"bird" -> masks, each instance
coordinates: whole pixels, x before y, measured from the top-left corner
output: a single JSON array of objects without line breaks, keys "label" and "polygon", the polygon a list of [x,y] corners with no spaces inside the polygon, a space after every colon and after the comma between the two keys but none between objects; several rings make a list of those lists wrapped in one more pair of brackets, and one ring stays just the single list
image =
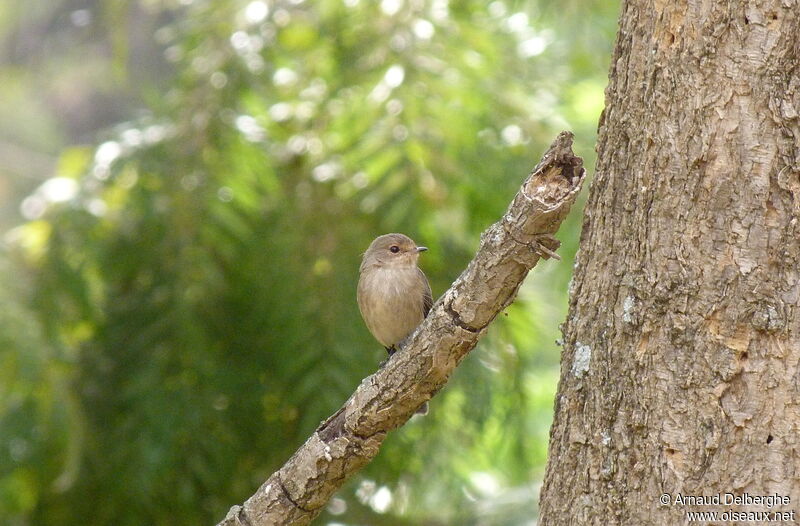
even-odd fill
[{"label": "bird", "polygon": [[[389,356],[395,353],[405,340],[424,319],[430,311],[432,304],[432,292],[426,276],[418,266],[419,255],[428,248],[419,246],[408,236],[398,233],[383,234],[373,240],[364,254],[360,266],[357,290],[357,302],[364,322],[375,339],[386,348]],[[424,414],[427,410],[427,402],[417,412]]]}]

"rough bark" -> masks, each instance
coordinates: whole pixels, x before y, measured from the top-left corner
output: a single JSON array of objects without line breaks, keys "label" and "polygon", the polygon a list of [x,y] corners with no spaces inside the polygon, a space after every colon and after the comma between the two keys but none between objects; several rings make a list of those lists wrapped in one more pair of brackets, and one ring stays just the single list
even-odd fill
[{"label": "rough bark", "polygon": [[387,433],[405,423],[418,407],[444,386],[453,370],[475,345],[497,314],[512,302],[523,279],[540,258],[553,256],[558,243],[553,237],[579,192],[585,175],[581,160],[572,153],[572,133],[562,132],[524,183],[503,217],[483,234],[478,252],[468,267],[433,307],[425,321],[409,339],[402,350],[394,354],[384,367],[364,380],[343,407],[321,425],[280,470],[275,473],[241,506],[234,506],[219,525],[305,525],[318,515],[329,499],[347,480],[376,455]]},{"label": "rough bark", "polygon": [[[800,520],[800,248],[800,37],[800,4],[795,0],[759,0],[740,2],[634,0],[624,1],[599,133],[597,167],[585,213],[582,237],[564,333],[563,358],[547,469],[540,502],[541,525],[619,524],[658,525],[688,523],[688,512],[718,511],[699,523],[736,523],[738,519],[725,511],[768,510],[766,505],[726,503],[732,497],[777,495],[791,499],[769,510],[796,513],[777,517],[788,523]],[[712,503],[691,505],[679,496],[710,496]]]}]

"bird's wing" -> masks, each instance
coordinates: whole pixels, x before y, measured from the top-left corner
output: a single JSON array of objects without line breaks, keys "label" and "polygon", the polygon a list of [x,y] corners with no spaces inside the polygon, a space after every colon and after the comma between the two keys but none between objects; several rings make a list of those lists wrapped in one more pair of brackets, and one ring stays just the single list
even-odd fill
[{"label": "bird's wing", "polygon": [[425,285],[423,293],[423,314],[426,318],[433,304],[432,293],[429,282],[424,274],[421,269],[417,269],[420,275],[422,281]]}]

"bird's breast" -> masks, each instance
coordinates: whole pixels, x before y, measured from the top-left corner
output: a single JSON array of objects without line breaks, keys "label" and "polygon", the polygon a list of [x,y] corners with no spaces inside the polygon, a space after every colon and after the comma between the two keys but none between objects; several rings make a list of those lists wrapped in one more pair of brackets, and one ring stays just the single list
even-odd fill
[{"label": "bird's breast", "polygon": [[407,268],[378,267],[367,270],[361,274],[358,289],[358,301],[361,312],[367,326],[375,338],[383,345],[388,347],[397,344],[418,326],[424,318],[424,300],[420,272],[414,267]]}]

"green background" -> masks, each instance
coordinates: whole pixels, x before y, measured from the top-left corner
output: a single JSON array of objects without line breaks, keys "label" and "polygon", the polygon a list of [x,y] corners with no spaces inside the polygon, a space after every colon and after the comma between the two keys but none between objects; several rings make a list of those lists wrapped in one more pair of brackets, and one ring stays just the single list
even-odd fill
[{"label": "green background", "polygon": [[[0,519],[8,525],[212,525],[253,492],[385,357],[360,320],[354,296],[360,255],[375,235],[402,231],[430,249],[421,260],[437,298],[469,262],[483,230],[500,217],[519,186],[559,130],[575,132],[575,149],[590,169],[618,8],[617,2],[385,0],[193,0],[32,0],[0,3]],[[378,457],[339,493],[317,523],[347,525],[534,525],[558,373],[558,340],[580,223],[578,208],[560,231],[562,262],[544,261],[525,282],[519,297],[431,403],[431,412],[389,435]]]}]

